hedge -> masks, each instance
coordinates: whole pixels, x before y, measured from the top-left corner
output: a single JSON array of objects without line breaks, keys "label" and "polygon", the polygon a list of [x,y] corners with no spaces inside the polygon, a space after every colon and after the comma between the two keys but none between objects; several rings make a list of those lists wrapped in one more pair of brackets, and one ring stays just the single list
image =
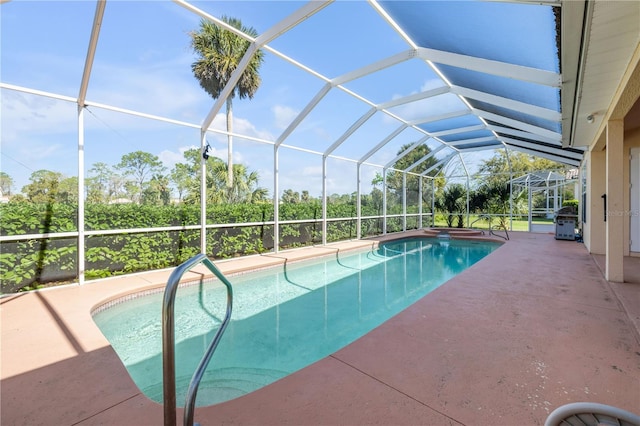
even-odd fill
[{"label": "hedge", "polygon": [[[176,266],[200,252],[200,229],[188,229],[86,236],[85,241],[85,279],[93,279]],[[77,250],[77,237],[53,237],[19,241],[7,241],[0,243],[0,276],[2,293],[10,293],[42,286],[74,281],[78,278]],[[273,225],[264,223],[273,221],[273,204],[260,204],[224,204],[209,206],[206,215],[208,224],[260,223],[256,225],[214,228],[207,231],[207,252],[214,260],[273,251]],[[196,205],[174,205],[164,206],[87,204],[85,208],[85,227],[87,231],[197,225],[200,220],[200,207]],[[10,236],[77,231],[77,206],[68,204],[7,203],[0,205],[0,236]],[[279,248],[283,249],[317,244],[322,242],[321,223],[280,224]],[[320,202],[313,201],[308,203],[280,204],[279,209],[280,220],[318,220],[323,216]],[[327,222],[327,241],[332,242],[356,238],[356,219]],[[355,205],[328,203],[327,214],[328,218],[354,217]],[[381,219],[364,219],[361,224],[363,237],[382,234]],[[401,231],[401,220],[395,219],[387,222],[387,232]],[[380,213],[363,205],[362,216],[373,216]]]}]

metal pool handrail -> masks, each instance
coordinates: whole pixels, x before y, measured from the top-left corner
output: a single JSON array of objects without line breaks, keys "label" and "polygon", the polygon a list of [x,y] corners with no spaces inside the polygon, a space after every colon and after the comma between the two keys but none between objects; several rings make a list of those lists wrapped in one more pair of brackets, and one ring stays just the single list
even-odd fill
[{"label": "metal pool handrail", "polygon": [[506,226],[503,225],[502,228],[505,232],[506,236],[503,236],[494,232],[494,227],[490,225],[490,230],[489,230],[491,235],[496,236],[502,238],[506,240],[509,240],[509,234]]},{"label": "metal pool handrail", "polygon": [[177,267],[172,273],[169,278],[164,292],[162,320],[163,344],[163,388],[164,410],[164,426],[176,426],[176,388],[175,365],[175,319],[174,315],[175,305],[175,298],[179,282],[185,272],[202,263],[227,287],[227,305],[226,314],[216,334],[195,371],[190,382],[185,401],[184,425],[193,426],[193,421],[197,391],[204,372],[227,326],[231,316],[233,294],[232,285],[222,273],[208,258],[205,254],[199,254],[189,259]]},{"label": "metal pool handrail", "polygon": [[[505,232],[506,236],[503,236],[494,232],[494,228],[492,224],[492,216],[490,215],[481,214],[478,218],[471,223],[470,227],[472,228],[475,223],[481,220],[488,220],[489,224],[489,234],[506,240],[509,240],[509,234],[507,229],[504,225],[502,226],[498,225],[499,229],[501,227]],[[481,232],[484,234],[484,231]]]}]

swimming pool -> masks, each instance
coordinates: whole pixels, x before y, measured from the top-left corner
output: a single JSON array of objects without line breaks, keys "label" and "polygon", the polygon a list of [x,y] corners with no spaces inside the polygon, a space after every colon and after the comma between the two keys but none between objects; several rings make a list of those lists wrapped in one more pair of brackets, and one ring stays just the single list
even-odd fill
[{"label": "swimming pool", "polygon": [[[329,355],[357,339],[418,300],[454,276],[492,252],[500,244],[486,241],[448,240],[432,238],[412,238],[388,242],[373,250],[354,252],[228,277],[234,287],[234,308],[232,318],[204,376],[198,392],[196,406],[210,405],[232,399],[258,389]],[[162,291],[96,310],[94,320],[124,363],[137,386],[152,400],[162,403],[162,340],[161,331]],[[193,372],[221,322],[225,314],[226,288],[215,279],[179,288],[175,306],[176,368],[177,401],[182,404]]]}]

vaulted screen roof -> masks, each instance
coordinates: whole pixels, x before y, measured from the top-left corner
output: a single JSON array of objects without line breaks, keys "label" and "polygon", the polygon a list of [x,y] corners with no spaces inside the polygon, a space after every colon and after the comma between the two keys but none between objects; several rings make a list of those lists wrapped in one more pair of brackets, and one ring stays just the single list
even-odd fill
[{"label": "vaulted screen roof", "polygon": [[[381,135],[358,160],[362,162],[369,160],[378,150],[403,134],[410,133],[412,138],[421,137],[434,140],[446,148],[445,160],[460,152],[507,147],[573,165],[578,165],[582,157],[582,149],[562,148],[562,121],[560,95],[562,80],[560,72],[559,41],[560,13],[558,4],[532,4],[528,2],[455,2],[431,1],[419,2],[384,1],[369,3],[406,45],[406,50],[371,61],[337,76],[326,76],[328,80],[278,139],[278,143],[286,143],[296,126],[337,86],[348,90],[364,104],[362,114],[329,146],[324,149],[324,155],[332,154],[359,129],[381,112],[396,122],[397,127]],[[430,82],[422,91],[401,97],[382,96],[377,92],[369,95],[358,91],[359,79],[376,79],[376,74],[385,72],[389,79],[405,79],[404,65],[409,62],[417,62],[419,77]],[[304,13],[323,15],[324,5],[317,3]],[[274,26],[274,32],[278,32],[291,22]]]},{"label": "vaulted screen roof", "polygon": [[[121,113],[131,113],[176,124],[186,129],[169,135],[165,129],[154,135],[148,126],[135,140],[148,137],[160,152],[163,140],[192,140],[192,128],[214,133],[221,140],[224,133],[224,97],[213,101],[198,85],[189,69],[194,57],[189,48],[188,32],[196,29],[202,18],[223,26],[222,16],[233,16],[257,30],[257,39],[242,35],[265,53],[261,87],[252,101],[234,102],[235,134],[244,139],[391,169],[411,149],[425,143],[440,164],[456,159],[466,168],[464,155],[507,148],[577,166],[603,115],[597,113],[607,109],[640,35],[640,2],[536,0],[492,1],[394,1],[232,2],[175,0],[171,2],[99,1],[95,2],[2,2],[2,28],[3,150],[18,158],[27,158],[10,150],[10,135],[39,127],[20,125],[13,115],[29,103],[4,90],[39,95],[89,108],[91,119],[105,124],[120,140],[123,132],[108,120]],[[46,107],[32,103],[32,121],[45,114]],[[51,140],[58,134],[50,127],[61,122],[54,113],[47,124]],[[106,160],[107,152],[92,157],[88,150],[87,163]],[[406,171],[426,173],[414,163]],[[301,165],[296,159],[289,168]]]},{"label": "vaulted screen roof", "polygon": [[[472,118],[462,116],[448,122],[446,127],[464,129],[469,124],[482,126],[483,130],[476,135],[463,131],[447,142],[459,149],[474,147],[500,145],[508,134],[508,129],[523,131],[522,137],[536,139],[542,136],[559,145],[561,137],[560,114],[560,84],[558,47],[556,41],[554,7],[523,4],[497,3],[421,2],[408,8],[406,3],[386,2],[382,4],[418,47],[422,58],[430,62],[442,77],[450,91],[467,104],[462,106]],[[421,126],[428,131],[438,127],[436,122]]]}]

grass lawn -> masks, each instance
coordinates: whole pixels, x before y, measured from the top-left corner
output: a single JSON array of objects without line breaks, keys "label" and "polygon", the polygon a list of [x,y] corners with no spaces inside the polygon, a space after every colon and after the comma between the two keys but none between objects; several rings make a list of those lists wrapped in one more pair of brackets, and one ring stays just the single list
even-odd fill
[{"label": "grass lawn", "polygon": [[[527,217],[521,217],[519,216],[513,219],[512,224],[513,231],[528,231],[528,221]],[[472,226],[472,228],[483,229],[489,229],[489,222],[486,220],[478,220],[478,215],[470,215],[469,219]],[[447,227],[447,223],[443,215],[437,214],[435,224],[436,227]],[[533,218],[532,222],[535,224],[552,224],[554,223],[553,219],[539,218]],[[498,228],[499,222],[498,218],[493,218],[491,222],[494,229]],[[453,222],[453,226],[456,227],[457,223],[457,218],[455,218]],[[506,222],[508,230],[509,228],[509,221],[507,217]],[[466,219],[465,221],[465,228],[466,226]]]}]

